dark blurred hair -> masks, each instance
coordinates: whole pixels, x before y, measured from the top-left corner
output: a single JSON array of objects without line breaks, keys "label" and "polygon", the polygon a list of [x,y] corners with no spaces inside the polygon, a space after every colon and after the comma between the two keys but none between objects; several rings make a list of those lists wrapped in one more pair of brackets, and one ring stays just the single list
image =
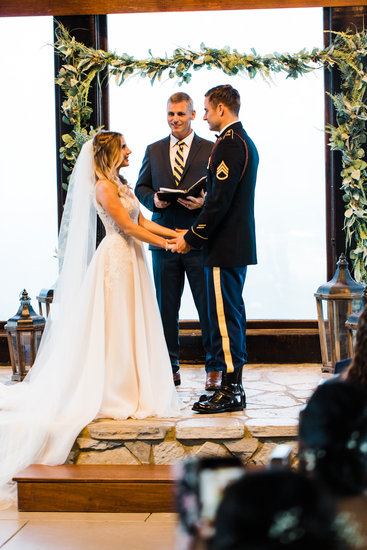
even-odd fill
[{"label": "dark blurred hair", "polygon": [[347,379],[362,385],[367,391],[367,306],[365,306],[359,318],[356,336],[356,341],[354,349],[354,355],[352,361],[345,374]]},{"label": "dark blurred hair", "polygon": [[299,426],[299,436],[301,452],[301,467],[312,472],[315,477],[324,483],[331,492],[338,496],[356,495],[362,493],[367,485],[367,393],[363,388],[356,384],[346,381],[331,380],[319,386],[312,395],[307,405],[300,415]]},{"label": "dark blurred hair", "polygon": [[340,550],[348,547],[338,538],[334,528],[335,513],[334,505],[327,493],[322,491],[312,479],[290,470],[265,470],[252,473],[247,473],[240,479],[227,487],[217,513],[215,525],[215,533],[211,550],[220,550]]},{"label": "dark blurred hair", "polygon": [[230,85],[221,85],[213,88],[207,91],[205,95],[208,99],[213,105],[215,107],[220,103],[222,103],[228,107],[231,111],[237,115],[239,114],[240,107],[241,105],[240,96],[237,90]]}]

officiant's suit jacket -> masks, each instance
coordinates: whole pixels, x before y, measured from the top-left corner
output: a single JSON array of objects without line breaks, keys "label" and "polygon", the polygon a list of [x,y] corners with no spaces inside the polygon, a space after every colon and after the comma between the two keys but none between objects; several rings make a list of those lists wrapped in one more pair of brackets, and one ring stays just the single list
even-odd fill
[{"label": "officiant's suit jacket", "polygon": [[[153,213],[152,220],[164,227],[184,229],[190,228],[201,211],[201,209],[189,210],[176,202],[167,207],[159,210],[154,204],[154,194],[162,187],[178,189],[187,189],[205,174],[213,143],[200,137],[195,134],[191,146],[179,187],[175,184],[169,155],[170,141],[169,136],[152,144],[147,147],[135,190],[136,195],[141,203]],[[151,245],[149,249],[159,249]]]}]

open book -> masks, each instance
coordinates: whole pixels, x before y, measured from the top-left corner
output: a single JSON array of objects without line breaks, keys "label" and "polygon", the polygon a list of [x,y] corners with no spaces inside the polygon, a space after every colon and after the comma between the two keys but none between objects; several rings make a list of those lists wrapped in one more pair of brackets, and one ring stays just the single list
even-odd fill
[{"label": "open book", "polygon": [[206,176],[204,176],[194,183],[190,188],[186,189],[164,188],[160,188],[157,193],[158,199],[164,201],[173,202],[180,198],[186,198],[189,196],[193,197],[197,197],[200,195],[202,188],[205,192],[206,186]]}]

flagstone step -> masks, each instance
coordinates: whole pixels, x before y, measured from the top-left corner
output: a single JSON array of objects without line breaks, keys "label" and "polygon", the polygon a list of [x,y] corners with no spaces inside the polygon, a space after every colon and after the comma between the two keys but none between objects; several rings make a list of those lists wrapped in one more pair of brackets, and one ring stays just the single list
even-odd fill
[{"label": "flagstone step", "polygon": [[142,420],[116,420],[100,419],[89,424],[80,434],[69,457],[68,462],[78,464],[128,464],[137,466],[141,464],[172,465],[191,456],[204,457],[222,457],[237,456],[245,465],[262,465],[266,463],[271,452],[278,443],[286,443],[292,446],[296,455],[297,439],[297,426],[291,423],[273,426],[265,425],[246,427],[244,417],[227,415],[205,415],[192,418],[171,420],[146,419]]}]

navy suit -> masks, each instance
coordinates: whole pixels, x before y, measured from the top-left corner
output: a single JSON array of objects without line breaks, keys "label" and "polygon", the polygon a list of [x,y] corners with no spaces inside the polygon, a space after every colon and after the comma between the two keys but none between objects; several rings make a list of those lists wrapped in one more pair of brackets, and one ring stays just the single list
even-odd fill
[{"label": "navy suit", "polygon": [[246,316],[242,293],[248,264],[257,264],[254,211],[254,201],[256,180],[259,157],[256,147],[243,128],[241,122],[235,122],[223,131],[213,149],[209,162],[207,174],[207,193],[205,205],[195,222],[186,234],[185,239],[193,248],[203,248],[209,311],[211,322],[211,353],[215,360],[216,368],[228,373],[239,369],[247,362],[246,341]]},{"label": "navy suit", "polygon": [[[179,365],[179,311],[186,273],[199,316],[202,334],[203,345],[206,353],[206,370],[212,370],[211,363],[206,296],[205,287],[205,280],[201,250],[193,250],[185,256],[158,248],[150,244],[152,252],[153,271],[156,293],[168,349],[170,355],[173,372],[177,372]],[[170,158],[170,138],[169,136],[148,146],[146,150],[135,191],[136,195],[141,203],[153,213],[152,220],[160,225],[174,229],[186,229],[191,227],[201,210],[190,210],[175,202],[165,208],[157,208],[154,203],[154,194],[162,187],[178,189],[174,181]],[[187,189],[205,174],[213,143],[198,136],[194,136],[178,188]]]}]

